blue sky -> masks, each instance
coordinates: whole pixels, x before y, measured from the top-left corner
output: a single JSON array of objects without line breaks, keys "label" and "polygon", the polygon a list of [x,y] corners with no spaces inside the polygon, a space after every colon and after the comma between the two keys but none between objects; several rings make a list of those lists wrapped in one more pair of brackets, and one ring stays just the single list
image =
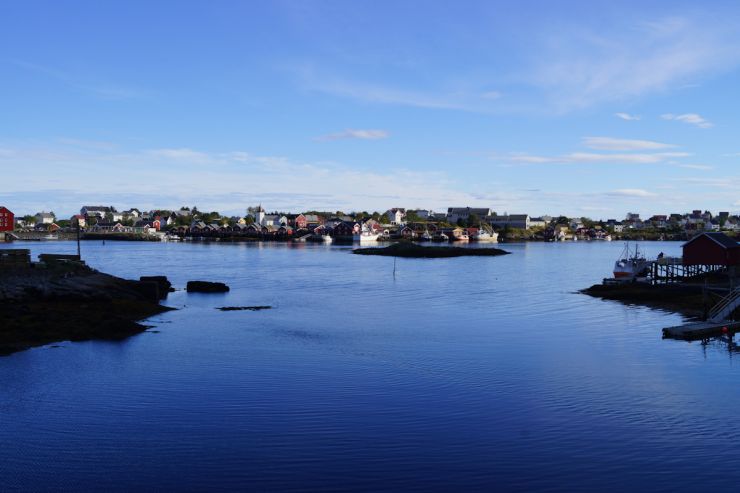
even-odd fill
[{"label": "blue sky", "polygon": [[738,92],[740,73],[740,6],[732,2],[477,2],[388,1],[46,2],[0,2],[0,202],[20,214],[48,210],[67,215],[86,203],[145,208],[191,205],[235,214],[258,202],[270,209],[382,210],[398,206],[442,209],[451,206],[488,206],[500,213],[559,214],[608,218],[635,211],[648,215],[702,208],[740,212]]}]

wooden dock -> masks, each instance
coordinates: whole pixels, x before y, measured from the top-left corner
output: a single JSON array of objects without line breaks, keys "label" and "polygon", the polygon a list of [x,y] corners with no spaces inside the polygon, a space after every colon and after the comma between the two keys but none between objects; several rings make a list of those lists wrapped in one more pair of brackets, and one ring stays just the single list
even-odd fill
[{"label": "wooden dock", "polygon": [[663,336],[669,338],[691,340],[701,339],[713,336],[721,335],[726,332],[732,333],[740,331],[740,322],[736,321],[726,321],[717,323],[708,321],[690,323],[679,326],[669,327],[663,329]]}]

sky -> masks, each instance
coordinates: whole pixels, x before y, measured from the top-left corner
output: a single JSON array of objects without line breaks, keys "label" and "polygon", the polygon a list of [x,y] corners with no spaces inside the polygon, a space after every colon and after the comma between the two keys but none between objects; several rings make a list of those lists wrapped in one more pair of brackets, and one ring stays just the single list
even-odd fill
[{"label": "sky", "polygon": [[629,211],[649,215],[704,209],[740,213],[740,100],[740,4],[735,2],[629,1],[326,1],[45,1],[0,1],[0,203],[20,215],[49,209],[63,217],[86,205],[114,205],[120,209],[193,207],[241,215],[250,204],[293,213],[304,210],[383,211],[392,207],[422,208],[442,211],[451,206],[490,207],[497,212],[621,218]]}]

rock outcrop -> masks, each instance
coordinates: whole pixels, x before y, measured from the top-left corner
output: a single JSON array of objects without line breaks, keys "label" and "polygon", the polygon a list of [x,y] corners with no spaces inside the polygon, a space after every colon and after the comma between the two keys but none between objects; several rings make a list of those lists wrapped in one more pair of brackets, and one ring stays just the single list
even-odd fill
[{"label": "rock outcrop", "polygon": [[6,354],[31,347],[64,340],[109,339],[120,339],[147,329],[137,321],[170,309],[159,304],[160,296],[158,284],[151,281],[137,281],[127,280],[99,272],[79,263],[66,263],[51,265],[40,263],[21,268],[3,269],[0,283],[0,354]]},{"label": "rock outcrop", "polygon": [[229,288],[226,284],[219,282],[197,281],[188,281],[186,288],[187,292],[210,293],[217,293],[228,292]]}]

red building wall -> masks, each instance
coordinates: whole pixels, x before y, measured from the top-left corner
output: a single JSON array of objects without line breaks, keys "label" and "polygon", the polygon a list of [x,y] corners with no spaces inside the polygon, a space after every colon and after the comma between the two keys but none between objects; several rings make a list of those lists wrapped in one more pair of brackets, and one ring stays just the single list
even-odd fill
[{"label": "red building wall", "polygon": [[726,248],[706,236],[700,236],[683,247],[683,265],[725,265],[729,266],[736,265],[740,265],[740,248]]},{"label": "red building wall", "polygon": [[14,215],[11,211],[4,207],[0,207],[0,232],[10,231],[14,231]]}]

